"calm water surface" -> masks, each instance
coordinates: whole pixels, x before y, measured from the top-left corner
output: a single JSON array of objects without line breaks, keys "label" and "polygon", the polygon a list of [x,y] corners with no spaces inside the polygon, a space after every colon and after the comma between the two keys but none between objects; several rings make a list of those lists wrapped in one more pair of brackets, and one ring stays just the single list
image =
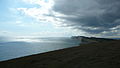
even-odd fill
[{"label": "calm water surface", "polygon": [[[79,45],[80,41],[66,37],[62,37],[56,38],[58,37],[54,38],[56,37],[52,38],[54,37],[50,37],[48,38],[39,38],[25,39],[22,38],[22,41],[15,41],[15,40],[13,41],[8,41],[7,39],[7,42],[3,41],[5,42],[0,42],[0,61],[8,60],[11,59],[25,56],[35,54],[42,53],[55,50],[66,48],[77,46]],[[17,40],[19,39],[15,39]]]}]

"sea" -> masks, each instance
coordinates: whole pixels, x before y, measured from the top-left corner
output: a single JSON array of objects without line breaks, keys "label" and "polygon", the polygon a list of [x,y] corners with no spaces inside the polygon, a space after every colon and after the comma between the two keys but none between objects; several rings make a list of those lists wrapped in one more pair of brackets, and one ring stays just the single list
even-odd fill
[{"label": "sea", "polygon": [[75,47],[80,45],[80,40],[73,39],[70,37],[43,37],[45,38],[41,37],[43,38],[17,38],[13,40],[9,39],[5,40],[7,39],[2,39],[2,41],[0,41],[0,61],[4,61],[12,59],[26,56],[36,54],[47,52],[57,50],[66,48]]}]

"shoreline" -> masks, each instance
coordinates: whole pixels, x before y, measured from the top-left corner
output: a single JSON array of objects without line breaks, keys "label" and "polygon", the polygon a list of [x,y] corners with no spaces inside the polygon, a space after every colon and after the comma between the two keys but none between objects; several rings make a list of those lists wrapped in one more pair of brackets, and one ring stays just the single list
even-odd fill
[{"label": "shoreline", "polygon": [[96,43],[84,44],[79,46],[67,48],[59,50],[52,51],[39,54],[32,55],[18,58],[13,59],[5,61],[1,61],[0,64],[0,68],[119,68],[120,66],[120,58],[119,60],[120,54],[120,41],[111,41],[109,42]]}]

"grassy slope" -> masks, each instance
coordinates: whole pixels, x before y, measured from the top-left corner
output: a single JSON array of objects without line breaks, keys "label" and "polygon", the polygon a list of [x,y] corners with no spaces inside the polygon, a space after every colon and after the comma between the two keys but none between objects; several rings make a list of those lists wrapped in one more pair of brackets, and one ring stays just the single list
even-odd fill
[{"label": "grassy slope", "polygon": [[56,51],[54,51],[46,53],[34,55],[21,58],[10,60],[8,61],[0,62],[0,68],[120,68],[120,41],[114,41],[110,42],[96,43],[87,44],[76,47],[64,49]]}]

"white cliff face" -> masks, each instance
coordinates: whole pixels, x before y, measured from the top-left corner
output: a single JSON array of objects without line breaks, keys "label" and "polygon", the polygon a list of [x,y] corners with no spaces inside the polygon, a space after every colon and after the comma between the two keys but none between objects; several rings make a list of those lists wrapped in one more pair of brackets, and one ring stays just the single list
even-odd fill
[{"label": "white cliff face", "polygon": [[81,36],[74,36],[71,38],[79,40],[81,43],[81,44],[85,44],[93,42],[98,42],[93,40],[92,40],[87,37]]},{"label": "white cliff face", "polygon": [[78,36],[74,36],[71,38],[75,39],[80,40],[81,44],[96,43],[99,42],[111,41],[115,41],[112,39],[102,38],[90,37]]},{"label": "white cliff face", "polygon": [[82,36],[81,41],[82,43],[81,44],[93,43],[99,42],[98,41],[91,39],[87,38],[83,38]]}]

